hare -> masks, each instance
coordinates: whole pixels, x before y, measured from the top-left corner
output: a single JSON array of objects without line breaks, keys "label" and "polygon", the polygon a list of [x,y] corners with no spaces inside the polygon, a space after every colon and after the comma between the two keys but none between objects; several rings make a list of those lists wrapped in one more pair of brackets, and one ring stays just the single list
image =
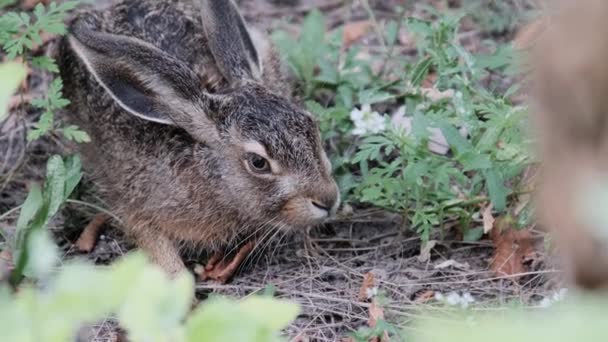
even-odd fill
[{"label": "hare", "polygon": [[[318,224],[335,214],[339,201],[339,191],[331,173],[331,165],[324,151],[317,122],[312,114],[294,104],[285,71],[270,43],[261,35],[251,34],[233,1],[223,0],[180,1],[172,0],[122,0],[102,10],[82,10],[69,23],[69,34],[62,40],[59,51],[60,68],[66,95],[71,102],[67,116],[90,134],[92,142],[82,147],[84,164],[99,188],[103,198],[120,219],[128,236],[170,275],[185,269],[178,246],[195,246],[215,253],[206,268],[208,277],[222,281],[228,280],[256,241],[273,238],[278,232],[291,232]],[[241,248],[232,262],[219,261],[226,251]]]},{"label": "hare", "polygon": [[608,2],[600,0],[586,0],[575,2],[560,2],[557,12],[533,51],[532,59],[535,76],[535,98],[536,106],[534,118],[539,135],[542,177],[538,199],[539,214],[542,222],[555,231],[559,248],[563,255],[571,280],[582,288],[593,289],[608,286],[608,243],[605,233],[598,232],[581,206],[584,198],[594,187],[608,179],[608,44],[608,40],[602,33],[607,28]]}]

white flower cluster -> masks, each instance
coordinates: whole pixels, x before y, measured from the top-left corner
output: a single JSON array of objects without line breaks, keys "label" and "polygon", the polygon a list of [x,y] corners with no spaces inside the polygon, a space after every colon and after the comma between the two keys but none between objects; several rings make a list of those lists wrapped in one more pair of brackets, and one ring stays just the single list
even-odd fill
[{"label": "white flower cluster", "polygon": [[474,303],[475,300],[470,293],[466,292],[461,295],[455,292],[452,292],[447,295],[445,295],[439,292],[435,292],[435,300],[442,302],[450,306],[458,306],[464,309],[468,308],[470,304]]},{"label": "white flower cluster", "polygon": [[376,111],[372,111],[370,104],[364,104],[361,109],[355,108],[350,112],[350,119],[354,122],[355,127],[352,132],[353,135],[362,135],[370,133],[374,134],[378,133],[382,131],[386,128],[386,123],[385,116],[380,114]]},{"label": "white flower cluster", "polygon": [[[360,109],[355,108],[350,112],[350,119],[354,124],[354,128],[351,134],[359,136],[367,134],[376,134],[384,131],[387,127],[387,114],[381,114],[372,110],[370,104],[363,104]],[[439,128],[428,127],[429,135],[428,149],[432,152],[439,154],[444,155],[449,151],[449,144]],[[390,124],[393,127],[403,129],[406,134],[411,134],[413,123],[413,118],[406,115],[406,106],[401,106],[391,115]],[[463,137],[467,137],[468,133],[466,127],[462,127],[458,130]]]},{"label": "white flower cluster", "polygon": [[539,303],[539,307],[544,308],[545,308],[549,307],[558,302],[562,301],[566,296],[568,292],[568,288],[562,288],[561,290],[555,291],[549,296],[542,299]]}]

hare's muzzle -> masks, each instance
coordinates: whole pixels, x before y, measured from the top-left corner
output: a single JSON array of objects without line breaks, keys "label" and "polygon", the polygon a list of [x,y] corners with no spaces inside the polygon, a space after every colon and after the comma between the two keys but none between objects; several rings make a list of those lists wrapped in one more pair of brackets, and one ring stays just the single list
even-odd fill
[{"label": "hare's muzzle", "polygon": [[339,190],[335,182],[331,182],[333,183],[324,191],[310,200],[311,210],[315,215],[322,219],[327,218],[334,216],[336,212],[339,205],[340,199],[340,195]]}]

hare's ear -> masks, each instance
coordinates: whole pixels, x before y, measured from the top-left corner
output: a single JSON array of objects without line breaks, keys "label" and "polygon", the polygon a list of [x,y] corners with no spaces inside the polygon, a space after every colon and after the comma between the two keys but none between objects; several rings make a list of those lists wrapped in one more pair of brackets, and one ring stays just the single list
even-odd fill
[{"label": "hare's ear", "polygon": [[89,27],[81,20],[70,27],[69,43],[71,48],[97,80],[119,105],[129,112],[141,118],[155,122],[180,126],[187,130],[192,127],[194,116],[200,117],[206,115],[196,115],[207,110],[213,95],[201,93],[201,86],[198,77],[188,66],[146,42],[129,37],[97,32]]},{"label": "hare's ear", "polygon": [[249,79],[257,80],[261,78],[262,68],[260,57],[245,23],[236,6],[232,0],[201,0],[202,6],[201,10],[202,14],[202,20],[205,33],[212,54],[223,75],[227,78],[230,83],[237,83]]}]

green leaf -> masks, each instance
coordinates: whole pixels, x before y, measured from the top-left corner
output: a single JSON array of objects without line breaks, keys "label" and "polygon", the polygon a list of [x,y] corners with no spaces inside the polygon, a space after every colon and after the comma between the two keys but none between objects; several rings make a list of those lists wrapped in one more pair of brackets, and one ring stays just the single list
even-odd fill
[{"label": "green leaf", "polygon": [[447,123],[441,123],[439,126],[450,147],[454,148],[457,152],[461,154],[471,149],[472,147],[471,143],[467,139],[463,137],[460,133],[454,126]]},{"label": "green leaf", "polygon": [[[278,334],[279,330],[283,328],[297,316],[299,309],[297,305],[272,298],[259,296],[252,296],[240,302],[235,302],[221,298],[211,298],[203,305],[196,309],[194,313],[186,323],[186,341],[233,341],[254,342],[279,341]],[[238,329],[233,328],[238,325]]]},{"label": "green leaf", "polygon": [[484,176],[486,180],[489,196],[493,204],[495,210],[500,211],[504,210],[506,207],[506,201],[509,190],[504,186],[504,181],[499,175],[497,171],[493,169],[488,170],[484,171]]},{"label": "green leaf", "polygon": [[414,86],[419,86],[426,77],[432,64],[432,60],[429,56],[427,58],[420,60],[414,67],[411,73],[411,84]]},{"label": "green leaf", "polygon": [[387,92],[376,89],[366,89],[361,91],[360,91],[358,96],[359,98],[359,103],[364,104],[373,104],[386,101],[387,100],[393,98],[393,95]]},{"label": "green leaf", "polygon": [[21,208],[20,215],[17,222],[17,232],[24,231],[29,223],[33,220],[37,212],[39,211],[43,204],[42,192],[40,187],[33,183],[26,199]]},{"label": "green leaf", "polygon": [[7,114],[7,109],[9,100],[25,77],[26,77],[27,71],[24,65],[14,62],[11,62],[0,65],[0,86],[0,123],[4,120]]},{"label": "green leaf", "polygon": [[74,141],[78,143],[86,143],[91,142],[91,139],[89,135],[84,131],[80,130],[78,126],[72,125],[65,127],[62,130],[63,134],[66,138],[66,139]]},{"label": "green leaf", "polygon": [[479,241],[484,234],[483,228],[481,227],[476,227],[478,228],[467,229],[463,235],[463,241],[468,242],[472,242]]},{"label": "green leaf", "polygon": [[388,46],[393,46],[396,42],[398,35],[399,26],[397,22],[392,20],[387,23],[385,28],[384,29],[384,34],[386,42]]},{"label": "green leaf", "polygon": [[58,73],[59,71],[57,64],[56,65],[55,60],[47,56],[40,56],[36,57],[33,57],[31,62],[34,67],[45,70],[55,73]]},{"label": "green leaf", "polygon": [[49,160],[47,164],[47,171],[44,192],[44,198],[45,202],[48,207],[48,211],[46,219],[48,221],[58,210],[63,203],[65,199],[66,171],[64,163],[61,157],[57,155],[53,155]]},{"label": "green leaf", "polygon": [[16,3],[18,1],[16,0],[0,0],[0,9],[5,7]]},{"label": "green leaf", "polygon": [[26,265],[23,274],[29,278],[42,279],[48,276],[53,271],[53,267],[58,264],[60,260],[57,247],[54,242],[48,230],[44,229],[38,229],[31,232],[27,239],[27,245],[26,247],[29,251]]},{"label": "green leaf", "polygon": [[65,165],[66,172],[65,183],[65,189],[64,198],[66,201],[73,191],[80,182],[82,177],[81,165],[81,161],[79,155],[71,155],[66,158]]}]

